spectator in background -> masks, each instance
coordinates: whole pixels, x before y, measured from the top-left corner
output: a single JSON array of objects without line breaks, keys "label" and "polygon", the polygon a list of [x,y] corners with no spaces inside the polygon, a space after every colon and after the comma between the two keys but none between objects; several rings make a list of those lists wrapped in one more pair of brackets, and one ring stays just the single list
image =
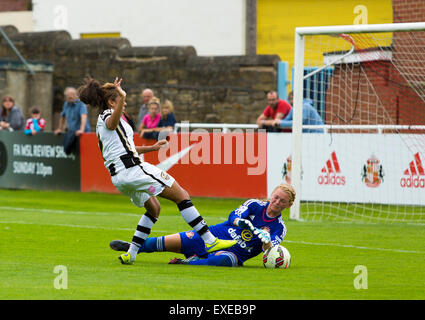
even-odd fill
[{"label": "spectator in background", "polygon": [[259,128],[263,128],[270,132],[278,132],[283,130],[277,128],[274,124],[275,120],[282,120],[289,113],[291,109],[291,105],[287,102],[285,100],[279,99],[277,92],[272,91],[267,94],[267,100],[269,105],[266,107],[262,114],[258,117],[256,122]]},{"label": "spectator in background", "polygon": [[57,135],[64,132],[64,126],[66,122],[67,132],[66,130],[63,143],[65,153],[68,154],[78,151],[78,140],[75,138],[79,136],[84,132],[90,132],[90,126],[87,117],[88,114],[86,105],[79,99],[76,89],[72,87],[67,87],[64,91],[65,101],[59,122],[59,127],[55,130],[55,134]]},{"label": "spectator in background", "polygon": [[[302,125],[323,125],[324,123],[321,117],[316,110],[313,105],[313,101],[310,99],[304,99],[302,106]],[[288,115],[284,119],[280,120],[275,120],[274,125],[281,128],[292,128],[293,118],[293,107]],[[322,129],[303,129],[302,131],[305,133],[322,133],[325,131]],[[291,91],[288,96],[288,99],[291,104],[293,104],[293,92]]]},{"label": "spectator in background", "polygon": [[3,97],[2,101],[0,117],[0,130],[15,131],[24,130],[25,126],[25,122],[24,117],[19,107],[15,105],[14,99],[9,94]]},{"label": "spectator in background", "polygon": [[31,118],[26,121],[26,124],[24,133],[27,135],[35,135],[40,132],[44,130],[46,122],[42,117],[41,119],[41,114],[40,110],[36,107],[31,108]]},{"label": "spectator in background", "polygon": [[161,107],[161,119],[160,119],[158,127],[161,129],[159,130],[164,130],[173,131],[176,123],[177,122],[174,113],[174,108],[172,102],[168,100],[165,100]]},{"label": "spectator in background", "polygon": [[90,132],[90,125],[86,118],[88,114],[86,105],[79,99],[76,89],[72,87],[68,87],[64,90],[65,102],[63,108],[60,119],[58,129],[55,130],[55,134],[59,134],[64,132],[64,128],[65,122],[68,131],[74,132],[76,136],[80,135],[84,132]]},{"label": "spectator in background", "polygon": [[152,139],[158,139],[158,131],[153,129],[158,127],[161,116],[159,111],[160,107],[160,99],[153,97],[148,105],[148,109],[149,113],[144,117],[141,125],[139,129],[140,134],[143,138]]},{"label": "spectator in background", "polygon": [[142,97],[143,102],[139,110],[138,117],[137,128],[141,128],[140,127],[145,116],[149,113],[148,109],[148,105],[150,101],[154,96],[154,94],[152,90],[148,88],[144,90],[143,90],[141,95]]},{"label": "spectator in background", "polygon": [[136,127],[132,118],[130,114],[128,114],[124,107],[123,113],[121,117],[122,119],[128,123],[131,127],[134,133],[136,131]]}]

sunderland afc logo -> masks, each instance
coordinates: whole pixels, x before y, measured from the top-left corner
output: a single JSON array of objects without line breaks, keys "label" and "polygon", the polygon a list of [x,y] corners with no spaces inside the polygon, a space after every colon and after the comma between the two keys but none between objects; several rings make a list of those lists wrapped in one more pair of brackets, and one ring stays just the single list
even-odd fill
[{"label": "sunderland afc logo", "polygon": [[384,174],[382,165],[380,163],[379,159],[377,159],[373,154],[367,161],[367,163],[363,166],[362,175],[362,180],[365,184],[365,185],[369,187],[374,188],[378,187],[383,181]]},{"label": "sunderland afc logo", "polygon": [[411,161],[408,168],[404,170],[404,177],[401,178],[400,183],[402,188],[425,188],[425,173],[422,162],[420,157],[419,152],[414,155],[414,160]]},{"label": "sunderland afc logo", "polygon": [[325,165],[321,171],[321,175],[319,175],[318,180],[319,185],[323,185],[344,186],[346,182],[345,176],[342,175],[340,165],[336,155],[336,151],[332,151],[330,159],[326,161]]}]

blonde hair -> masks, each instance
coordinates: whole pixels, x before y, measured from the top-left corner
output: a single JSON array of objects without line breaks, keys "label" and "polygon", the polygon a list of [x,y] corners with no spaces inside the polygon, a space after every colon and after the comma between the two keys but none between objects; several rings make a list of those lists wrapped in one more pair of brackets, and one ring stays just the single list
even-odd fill
[{"label": "blonde hair", "polygon": [[167,99],[166,99],[164,103],[162,104],[161,113],[164,108],[168,108],[169,109],[169,113],[175,112],[174,111],[174,107],[171,101]]},{"label": "blonde hair", "polygon": [[154,97],[149,101],[148,106],[148,108],[152,105],[154,104],[158,106],[159,109],[161,107],[160,103],[160,99],[156,97]]},{"label": "blonde hair", "polygon": [[291,206],[292,205],[295,199],[296,195],[296,193],[294,189],[291,185],[285,183],[281,183],[276,187],[275,188],[272,193],[273,193],[278,189],[282,190],[283,191],[287,194],[289,198],[288,202]]}]

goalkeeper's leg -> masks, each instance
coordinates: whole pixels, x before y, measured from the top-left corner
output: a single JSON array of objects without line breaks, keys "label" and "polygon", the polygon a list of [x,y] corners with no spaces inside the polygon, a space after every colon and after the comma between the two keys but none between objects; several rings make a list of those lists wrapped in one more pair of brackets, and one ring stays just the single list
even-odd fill
[{"label": "goalkeeper's leg", "polygon": [[220,251],[215,254],[211,254],[205,259],[200,259],[196,261],[191,261],[186,264],[193,265],[198,265],[219,266],[235,267],[238,265],[237,262],[237,258],[233,253],[224,251]]},{"label": "goalkeeper's leg", "polygon": [[230,252],[226,251],[220,251],[214,254],[210,254],[207,258],[203,259],[195,255],[186,259],[180,259],[176,258],[171,260],[168,264],[180,264],[195,265],[218,266],[234,267],[238,266],[238,261],[236,255]]}]

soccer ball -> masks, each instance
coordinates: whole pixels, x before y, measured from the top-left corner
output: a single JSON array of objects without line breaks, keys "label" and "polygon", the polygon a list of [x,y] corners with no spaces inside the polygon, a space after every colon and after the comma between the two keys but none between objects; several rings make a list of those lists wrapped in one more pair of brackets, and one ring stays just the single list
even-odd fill
[{"label": "soccer ball", "polygon": [[287,269],[290,265],[291,260],[291,256],[288,250],[284,247],[280,245],[275,245],[267,249],[263,254],[263,264],[265,268],[280,268]]}]

